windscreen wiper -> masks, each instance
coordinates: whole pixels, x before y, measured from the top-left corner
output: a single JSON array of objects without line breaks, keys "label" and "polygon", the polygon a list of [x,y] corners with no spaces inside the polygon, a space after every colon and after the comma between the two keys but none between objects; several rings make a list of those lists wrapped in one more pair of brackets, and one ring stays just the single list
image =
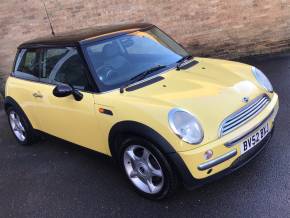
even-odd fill
[{"label": "windscreen wiper", "polygon": [[155,66],[147,70],[142,72],[143,73],[138,74],[135,76],[129,79],[125,84],[120,87],[120,93],[123,93],[125,88],[131,84],[139,81],[143,79],[147,76],[155,72],[164,68],[166,68],[166,66],[164,65],[159,65]]},{"label": "windscreen wiper", "polygon": [[193,58],[193,56],[191,55],[185,55],[187,56],[183,56],[181,59],[176,62],[177,64],[176,69],[179,70],[180,70],[181,67],[183,63]]}]

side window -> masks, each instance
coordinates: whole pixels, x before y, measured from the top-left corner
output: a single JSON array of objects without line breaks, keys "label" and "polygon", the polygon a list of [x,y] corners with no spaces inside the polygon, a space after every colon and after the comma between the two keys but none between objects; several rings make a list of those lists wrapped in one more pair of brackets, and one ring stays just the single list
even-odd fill
[{"label": "side window", "polygon": [[70,51],[68,48],[58,48],[54,49],[45,49],[44,52],[43,63],[42,68],[43,68],[40,75],[40,79],[41,81],[49,83],[50,81],[50,77],[52,72],[58,63],[61,62],[62,58]]},{"label": "side window", "polygon": [[38,49],[22,49],[19,53],[16,64],[14,75],[17,77],[25,79],[33,80],[37,80],[39,79],[40,61],[40,50]]},{"label": "side window", "polygon": [[46,49],[44,53],[43,70],[41,77],[42,81],[54,84],[64,83],[65,84],[69,84],[76,88],[80,90],[90,90],[90,86],[88,80],[88,76],[87,78],[88,73],[78,52],[77,49],[68,47],[68,48]]}]

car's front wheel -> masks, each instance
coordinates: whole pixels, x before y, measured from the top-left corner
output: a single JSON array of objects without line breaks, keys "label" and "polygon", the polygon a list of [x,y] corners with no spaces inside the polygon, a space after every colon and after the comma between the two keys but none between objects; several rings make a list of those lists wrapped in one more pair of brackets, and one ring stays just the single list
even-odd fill
[{"label": "car's front wheel", "polygon": [[159,200],[169,196],[175,191],[178,186],[177,178],[176,174],[168,162],[166,158],[152,143],[147,140],[137,137],[130,137],[123,141],[121,150],[120,155],[120,162],[123,166],[123,170],[128,179],[133,185],[136,190],[142,195],[147,198],[155,200]]}]

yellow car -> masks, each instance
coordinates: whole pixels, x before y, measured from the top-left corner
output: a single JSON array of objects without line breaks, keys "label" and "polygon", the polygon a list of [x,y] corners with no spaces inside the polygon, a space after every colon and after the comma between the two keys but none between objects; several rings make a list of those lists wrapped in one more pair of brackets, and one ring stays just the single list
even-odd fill
[{"label": "yellow car", "polygon": [[194,188],[233,171],[242,166],[258,154],[272,136],[275,118],[278,111],[278,97],[266,76],[257,68],[241,63],[221,60],[193,57],[180,45],[154,25],[145,23],[101,27],[37,39],[23,43],[18,48],[12,73],[7,81],[6,90],[5,107],[13,133],[20,144],[27,145],[35,141],[39,132],[43,132],[113,157],[120,166],[128,180],[139,193],[150,199],[161,199],[173,193],[181,183],[188,188]]}]

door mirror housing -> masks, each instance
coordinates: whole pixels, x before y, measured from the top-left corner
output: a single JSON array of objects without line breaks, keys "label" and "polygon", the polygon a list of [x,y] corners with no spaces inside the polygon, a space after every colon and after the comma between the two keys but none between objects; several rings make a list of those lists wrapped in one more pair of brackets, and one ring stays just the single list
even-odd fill
[{"label": "door mirror housing", "polygon": [[72,87],[72,86],[65,84],[60,84],[56,86],[53,90],[53,95],[57,97],[66,97],[70,95],[74,95],[73,96],[76,101],[81,101],[83,97],[83,94],[77,90]]},{"label": "door mirror housing", "polygon": [[64,84],[59,84],[61,85],[57,85],[53,90],[53,95],[57,97],[66,97],[72,94],[73,92],[73,88],[71,86]]}]

